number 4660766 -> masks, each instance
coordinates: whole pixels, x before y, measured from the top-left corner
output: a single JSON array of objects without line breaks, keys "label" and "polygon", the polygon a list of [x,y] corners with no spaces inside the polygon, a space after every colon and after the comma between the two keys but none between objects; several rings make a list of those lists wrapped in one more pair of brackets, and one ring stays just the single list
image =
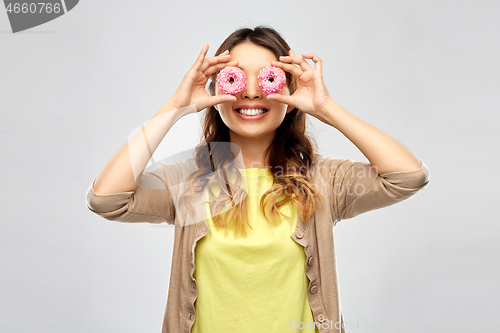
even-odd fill
[{"label": "number 4660766", "polygon": [[53,4],[51,3],[10,3],[5,10],[9,13],[43,13],[41,12],[50,13],[59,13],[61,10],[61,5],[58,3]]}]

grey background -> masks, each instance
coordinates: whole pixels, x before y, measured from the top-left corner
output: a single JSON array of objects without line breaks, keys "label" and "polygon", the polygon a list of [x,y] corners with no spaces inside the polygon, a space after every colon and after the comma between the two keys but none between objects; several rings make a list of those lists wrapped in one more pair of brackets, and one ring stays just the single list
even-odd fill
[{"label": "grey background", "polygon": [[[333,98],[351,113],[398,139],[423,160],[432,173],[429,186],[406,202],[341,222],[335,231],[343,312],[350,331],[403,332],[499,332],[500,324],[495,315],[500,311],[499,267],[498,170],[500,58],[500,4],[495,1],[255,1],[145,2],[81,1],[71,12],[47,24],[12,35],[5,10],[0,10],[0,128],[2,168],[0,255],[0,332],[160,332],[166,302],[174,228],[166,226],[109,222],[88,211],[83,198],[94,177],[137,126],[151,118],[174,91],[206,41],[210,44],[209,56],[235,28],[267,24],[279,29],[296,53],[314,52],[324,60],[324,79]],[[310,131],[316,135],[322,155],[368,161],[339,131],[310,117]],[[193,147],[198,141],[200,115],[191,115],[176,123],[158,150],[157,159]]]}]

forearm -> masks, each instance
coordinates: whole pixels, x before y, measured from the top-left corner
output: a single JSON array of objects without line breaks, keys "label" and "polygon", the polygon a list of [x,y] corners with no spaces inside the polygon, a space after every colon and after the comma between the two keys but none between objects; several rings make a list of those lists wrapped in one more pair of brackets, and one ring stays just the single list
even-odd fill
[{"label": "forearm", "polygon": [[196,108],[192,107],[177,109],[167,101],[160,109],[151,120],[148,121],[144,126],[133,135],[129,139],[109,160],[97,176],[94,183],[94,192],[101,195],[118,193],[136,190],[138,181],[152,155],[174,123],[183,116],[187,114],[196,112]]},{"label": "forearm", "polygon": [[417,170],[421,167],[421,163],[418,157],[410,150],[401,143],[392,137],[348,112],[332,99],[328,106],[322,114],[321,120],[337,129],[347,137],[364,155],[369,160],[371,165],[377,168],[379,174],[394,172],[409,171]]}]

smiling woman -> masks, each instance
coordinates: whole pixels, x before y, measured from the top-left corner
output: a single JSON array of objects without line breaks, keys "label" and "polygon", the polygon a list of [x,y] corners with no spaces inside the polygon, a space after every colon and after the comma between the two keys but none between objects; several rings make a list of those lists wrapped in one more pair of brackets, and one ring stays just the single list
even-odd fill
[{"label": "smiling woman", "polygon": [[[267,99],[265,93],[260,89],[258,78],[260,71],[278,59],[273,52],[266,48],[250,42],[243,42],[233,47],[230,52],[232,61],[237,61],[240,68],[244,71],[248,81],[242,92],[236,96],[237,101],[218,104],[215,107],[224,123],[229,129],[230,141],[239,145],[245,157],[245,151],[252,150],[264,151],[270,146],[276,135],[276,129],[281,125],[286,114],[294,108],[288,105]],[[265,166],[270,164],[263,160],[256,160],[250,161],[245,159],[248,166],[252,165]],[[290,89],[286,86],[279,94],[290,94]],[[215,94],[222,94],[217,85]],[[255,138],[258,140],[250,140],[246,138]],[[260,115],[254,117],[254,113]]]},{"label": "smiling woman", "polygon": [[[302,332],[344,332],[343,317],[340,303],[333,231],[338,222],[372,210],[389,206],[411,197],[429,183],[429,171],[422,161],[400,142],[349,113],[330,97],[322,78],[322,61],[317,55],[307,54],[297,57],[279,33],[270,28],[238,29],[221,44],[214,57],[206,58],[208,45],[204,46],[196,61],[172,96],[146,125],[108,161],[87,191],[87,205],[92,211],[109,220],[129,222],[165,222],[176,225],[170,282],[163,332],[288,332],[304,323]],[[171,126],[181,117],[205,109],[203,140],[197,147],[193,158],[166,165],[136,177],[134,170],[144,170],[151,156]],[[315,117],[343,133],[366,156],[370,163],[326,157],[316,154],[312,141],[306,134],[306,114]],[[227,67],[236,67],[242,70],[247,83],[238,90],[225,95],[216,84],[217,73]],[[263,90],[259,73],[268,68],[286,73],[282,89]],[[230,143],[239,147],[239,155],[220,143]],[[243,165],[235,167],[232,163],[236,155],[243,157]],[[202,199],[198,205],[191,204],[194,196]],[[189,221],[187,211],[200,218]],[[210,78],[209,93],[205,88]],[[314,68],[305,60],[314,61]]]}]

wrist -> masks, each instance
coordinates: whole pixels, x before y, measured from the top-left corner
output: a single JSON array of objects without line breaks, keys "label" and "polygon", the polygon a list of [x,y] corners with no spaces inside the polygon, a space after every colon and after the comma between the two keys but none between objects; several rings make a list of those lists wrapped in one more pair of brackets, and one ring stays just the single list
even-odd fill
[{"label": "wrist", "polygon": [[326,112],[330,112],[334,110],[338,107],[338,103],[336,103],[330,96],[325,103],[324,106],[325,113]]},{"label": "wrist", "polygon": [[331,113],[334,112],[336,102],[330,97],[326,99],[316,108],[316,114],[315,116],[325,123],[328,123],[326,118],[330,117]]},{"label": "wrist", "polygon": [[166,110],[173,110],[178,109],[186,105],[182,105],[177,102],[176,101],[174,97],[172,97],[163,104],[162,108],[163,108]]},{"label": "wrist", "polygon": [[181,107],[171,100],[169,100],[163,104],[160,109],[157,113],[156,116],[164,114],[168,112],[172,112],[181,108]]},{"label": "wrist", "polygon": [[336,102],[331,98],[324,104],[324,106],[322,114],[322,118],[323,118],[325,123],[336,128],[337,128],[336,123],[338,121],[336,121],[340,114],[344,109]]}]

